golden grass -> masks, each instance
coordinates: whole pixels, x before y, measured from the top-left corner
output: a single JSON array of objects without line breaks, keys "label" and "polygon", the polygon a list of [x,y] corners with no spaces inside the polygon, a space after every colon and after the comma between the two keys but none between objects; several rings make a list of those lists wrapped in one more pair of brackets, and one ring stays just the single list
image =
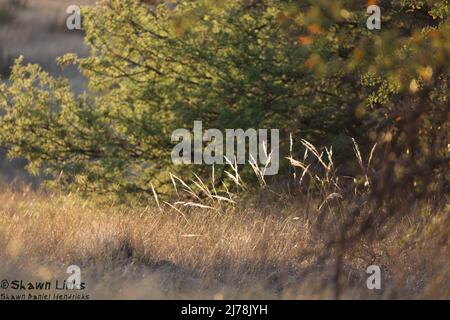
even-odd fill
[{"label": "golden grass", "polygon": [[[408,241],[410,237],[417,238],[414,229],[419,230],[420,214],[414,222],[409,218],[389,226],[389,237],[375,243],[363,239],[346,252],[341,268],[343,275],[337,280],[333,277],[335,264],[332,251],[325,260],[320,258],[324,252],[324,241],[331,230],[317,231],[303,202],[294,198],[274,201],[269,205],[254,201],[227,207],[221,211],[190,207],[181,214],[168,206],[130,208],[118,206],[104,207],[77,197],[11,191],[5,190],[0,196],[0,279],[23,279],[29,281],[68,278],[64,270],[71,264],[79,265],[89,294],[94,298],[156,299],[195,298],[220,299],[224,298],[277,299],[335,298],[336,280],[342,289],[339,298],[450,298],[450,288],[448,264],[449,254],[447,239],[423,239],[418,243]],[[366,288],[366,267],[371,264],[379,264],[383,271],[383,290],[371,291]]]}]

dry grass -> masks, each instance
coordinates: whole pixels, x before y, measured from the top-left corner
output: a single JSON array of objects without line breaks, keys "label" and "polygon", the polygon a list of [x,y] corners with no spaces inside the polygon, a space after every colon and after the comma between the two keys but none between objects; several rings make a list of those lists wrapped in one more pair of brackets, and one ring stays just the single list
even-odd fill
[{"label": "dry grass", "polygon": [[[356,159],[361,169],[360,179],[337,176],[331,148],[320,152],[307,141],[301,140],[307,151],[302,160],[289,158],[293,167],[293,177],[288,189],[268,187],[263,180],[255,196],[239,196],[239,189],[246,188],[236,166],[230,161],[230,180],[236,185],[234,191],[216,191],[213,171],[210,183],[197,176],[187,183],[172,174],[173,184],[179,199],[172,203],[159,198],[157,190],[152,187],[153,199],[147,206],[127,206],[84,199],[74,195],[62,195],[5,189],[0,195],[0,253],[0,279],[22,279],[30,281],[68,278],[64,271],[71,264],[80,265],[88,293],[94,298],[154,299],[158,298],[255,299],[352,298],[450,298],[449,241],[450,214],[447,206],[436,212],[424,201],[408,205],[409,212],[379,225],[371,225],[369,230],[349,243],[338,242],[341,237],[359,226],[363,217],[374,213],[361,202],[372,188],[369,176],[371,155],[364,159],[354,141]],[[382,291],[372,291],[366,288],[366,268],[374,263],[383,270]],[[253,167],[257,176],[259,168]]]},{"label": "dry grass", "polygon": [[[332,253],[325,259],[320,259],[323,253],[326,234],[317,232],[301,201],[281,199],[266,207],[247,200],[245,206],[230,207],[220,214],[215,210],[192,208],[184,212],[184,217],[169,207],[126,208],[113,205],[109,208],[72,196],[63,196],[22,192],[4,191],[0,197],[0,279],[22,279],[31,281],[67,278],[64,272],[68,265],[75,264],[81,266],[83,279],[87,284],[87,291],[94,298],[154,299],[159,298],[265,298],[278,299],[333,298],[335,293],[334,262]],[[417,237],[413,226],[419,226],[420,218],[417,214],[417,222],[406,219],[388,227],[390,236],[382,241],[372,243],[362,240],[346,253],[340,278],[341,298],[450,298],[450,288],[448,264],[449,258],[448,244],[431,238],[411,245],[407,237]],[[383,290],[377,292],[366,290],[366,267],[371,264],[381,265],[383,272]]]}]

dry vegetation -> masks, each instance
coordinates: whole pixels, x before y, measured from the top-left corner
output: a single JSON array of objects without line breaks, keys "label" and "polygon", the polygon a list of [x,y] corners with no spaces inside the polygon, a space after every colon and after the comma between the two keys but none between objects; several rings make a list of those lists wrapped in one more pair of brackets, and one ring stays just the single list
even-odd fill
[{"label": "dry vegetation", "polygon": [[[153,299],[158,298],[256,299],[353,298],[450,298],[448,234],[447,225],[449,220],[448,207],[432,214],[430,206],[418,203],[410,208],[411,212],[402,218],[390,221],[378,230],[371,230],[347,246],[331,245],[343,231],[343,223],[353,210],[352,195],[356,189],[347,193],[337,184],[340,180],[322,154],[320,158],[325,169],[321,176],[311,171],[306,161],[291,160],[297,168],[305,168],[295,181],[303,189],[301,194],[295,192],[293,184],[290,192],[274,190],[262,185],[258,196],[240,198],[235,192],[222,197],[207,189],[209,184],[201,181],[191,184],[174,179],[181,197],[182,191],[196,199],[175,202],[170,204],[159,199],[155,190],[155,202],[145,207],[129,207],[112,203],[106,206],[77,196],[6,190],[1,194],[0,219],[0,247],[6,249],[1,251],[0,278],[34,281],[67,278],[64,272],[68,265],[79,264],[89,294],[95,298]],[[383,270],[382,291],[369,291],[366,286],[366,267],[373,264],[379,265]],[[337,196],[337,188],[344,197]]]},{"label": "dry vegetation", "polygon": [[[333,258],[322,260],[324,236],[316,232],[305,212],[301,210],[302,203],[288,203],[281,201],[271,206],[250,205],[219,214],[212,210],[195,209],[187,213],[186,220],[173,210],[160,211],[156,208],[129,209],[116,207],[101,208],[72,196],[66,197],[4,191],[1,196],[0,219],[0,239],[1,253],[0,278],[34,281],[67,278],[64,272],[68,265],[77,263],[82,269],[82,275],[92,298],[252,298],[292,299],[313,298],[334,298],[336,290]],[[341,288],[340,298],[450,298],[448,265],[449,257],[448,247],[440,245],[436,239],[416,244],[406,244],[418,221],[405,220],[388,228],[390,237],[374,244],[361,240],[346,255],[340,280]],[[373,262],[383,267],[383,290],[372,292],[365,288],[365,268]]]}]

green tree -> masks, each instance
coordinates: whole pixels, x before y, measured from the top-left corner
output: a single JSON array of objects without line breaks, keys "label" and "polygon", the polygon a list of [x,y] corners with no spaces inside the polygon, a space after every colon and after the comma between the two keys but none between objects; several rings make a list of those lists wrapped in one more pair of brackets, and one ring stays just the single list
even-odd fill
[{"label": "green tree", "polygon": [[[37,66],[16,62],[9,84],[0,86],[0,103],[3,113],[0,123],[0,138],[10,149],[10,156],[22,156],[29,160],[29,169],[36,173],[43,167],[53,183],[85,192],[128,194],[138,192],[151,193],[152,182],[157,188],[167,184],[169,170],[185,176],[185,172],[208,170],[208,168],[173,167],[170,156],[172,148],[171,133],[178,128],[192,128],[193,120],[202,120],[207,128],[278,128],[282,130],[282,151],[289,149],[289,133],[321,145],[332,144],[339,152],[349,147],[349,137],[355,137],[368,149],[377,141],[384,146],[377,155],[379,171],[406,177],[404,170],[427,164],[431,172],[429,177],[442,176],[448,161],[448,79],[450,55],[449,1],[424,1],[404,0],[393,3],[382,1],[382,29],[371,31],[366,28],[366,4],[356,0],[328,1],[285,1],[277,0],[243,1],[183,1],[173,9],[159,4],[155,10],[138,0],[109,0],[83,10],[86,41],[91,50],[89,58],[79,58],[70,54],[60,58],[60,64],[77,64],[89,82],[89,92],[75,97],[66,80],[52,78]],[[410,186],[417,186],[421,174],[408,173]],[[379,189],[388,187],[380,182]]]}]

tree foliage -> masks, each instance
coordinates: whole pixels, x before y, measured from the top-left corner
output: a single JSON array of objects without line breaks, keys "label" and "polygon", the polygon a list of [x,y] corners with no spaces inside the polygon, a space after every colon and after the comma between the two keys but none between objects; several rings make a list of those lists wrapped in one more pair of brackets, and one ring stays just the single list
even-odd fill
[{"label": "tree foliage", "polygon": [[[446,183],[445,173],[449,157],[448,85],[450,53],[449,1],[417,0],[379,1],[382,11],[382,30],[366,29],[367,3],[355,0],[327,1],[283,1],[279,0],[239,1],[210,0],[182,1],[171,9],[162,3],[154,8],[136,0],[111,0],[100,2],[96,7],[83,9],[85,40],[90,48],[90,56],[82,59],[70,54],[60,58],[61,65],[77,64],[89,82],[89,91],[79,96],[72,94],[68,81],[53,78],[36,65],[23,65],[19,58],[13,69],[10,83],[0,86],[0,104],[3,114],[0,123],[0,136],[12,156],[24,156],[29,162],[29,169],[37,174],[42,167],[53,181],[68,188],[91,192],[127,194],[137,192],[151,192],[152,183],[157,187],[167,183],[169,170],[185,176],[193,168],[172,166],[170,155],[172,149],[171,134],[176,128],[192,128],[194,120],[202,120],[206,128],[279,128],[282,132],[282,152],[289,149],[289,133],[321,145],[332,145],[344,155],[353,136],[368,150],[378,141],[376,164],[379,175],[394,175],[415,189],[424,184],[424,165],[429,171],[428,178],[438,177]],[[379,190],[390,187],[379,178]]]}]

